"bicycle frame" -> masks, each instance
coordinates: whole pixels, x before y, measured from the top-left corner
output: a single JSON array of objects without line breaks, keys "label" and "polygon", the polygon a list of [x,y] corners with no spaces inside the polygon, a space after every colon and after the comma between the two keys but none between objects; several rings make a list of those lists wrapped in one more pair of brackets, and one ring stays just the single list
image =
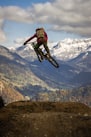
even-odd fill
[{"label": "bicycle frame", "polygon": [[46,53],[44,53],[43,49],[45,48],[42,49],[40,46],[36,51],[36,48],[34,48],[36,43],[35,42],[31,42],[31,44],[37,56],[39,61],[41,62],[45,59],[49,61],[54,67],[58,68],[59,66],[59,65],[55,59],[51,56],[50,56]]}]

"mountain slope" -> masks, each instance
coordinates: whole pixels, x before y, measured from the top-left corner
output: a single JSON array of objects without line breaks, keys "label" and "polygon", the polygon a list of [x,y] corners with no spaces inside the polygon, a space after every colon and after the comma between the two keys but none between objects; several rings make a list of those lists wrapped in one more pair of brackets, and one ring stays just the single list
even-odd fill
[{"label": "mountain slope", "polygon": [[[36,57],[36,55],[31,47],[31,46],[28,45],[28,47],[23,46],[18,48],[14,51],[12,52],[8,49],[2,46],[0,46],[0,52],[1,50],[0,59],[0,80],[4,79],[20,92],[24,95],[28,95],[32,99],[36,98],[35,96],[45,93],[46,95],[44,96],[50,95],[51,99],[55,100],[57,100],[53,98],[55,97],[57,98],[59,94],[62,98],[59,97],[60,101],[62,99],[68,100],[66,99],[70,97],[66,97],[59,93],[63,92],[61,89],[68,89],[85,85],[91,84],[91,39],[81,40],[74,40],[68,39],[55,44],[55,45],[50,44],[50,48],[52,56],[56,59],[59,64],[60,68],[56,68],[50,64],[47,60],[44,60],[41,64]],[[53,93],[53,95],[51,91],[55,91]],[[57,92],[57,97],[56,95]]]},{"label": "mountain slope", "polygon": [[5,104],[8,104],[12,102],[24,100],[23,101],[25,100],[24,96],[14,89],[14,87],[10,85],[10,84],[3,80],[1,81],[0,79],[0,95],[2,98]]},{"label": "mountain slope", "polygon": [[[83,80],[80,74],[83,74],[85,77],[84,72],[90,72],[91,70],[91,60],[90,62],[91,54],[91,38],[87,39],[66,39],[57,43],[53,44],[48,42],[51,53],[51,54],[57,61],[59,63],[60,67],[59,69],[55,69],[51,64],[46,61],[45,61],[40,64],[40,62],[38,63],[35,52],[33,50],[31,46],[32,45],[28,45],[21,47],[18,48],[14,51],[17,53],[23,58],[27,60],[32,66],[31,68],[33,73],[38,77],[54,88],[60,88],[69,87],[73,88],[72,87],[81,85],[81,84],[85,82],[80,82],[80,81],[75,84],[75,78],[80,76],[81,81],[84,81]],[[72,82],[73,80],[74,82]]]},{"label": "mountain slope", "polygon": [[31,64],[36,64],[37,67],[36,67],[33,65],[32,68],[31,68],[34,74],[39,77],[43,80],[47,82],[46,83],[54,88],[55,88],[59,89],[63,87],[64,88],[68,86],[68,87],[72,86],[69,84],[69,79],[73,78],[74,75],[75,77],[75,68],[64,62],[59,61],[57,60],[60,65],[60,67],[58,69],[52,66],[49,62],[45,61],[41,63],[38,63],[38,61],[31,62],[33,63]]},{"label": "mountain slope", "polygon": [[74,83],[78,83],[83,85],[83,84],[87,85],[85,84],[90,84],[91,82],[91,51],[86,51],[88,52],[84,52],[82,53],[77,57],[69,61],[70,63],[74,65],[78,68],[79,68],[79,73],[73,77],[71,81]]},{"label": "mountain slope", "polygon": [[[43,81],[39,78],[31,71],[31,67],[32,67],[27,61],[15,53],[10,52],[9,50],[2,46],[0,46],[0,52],[1,50],[0,59],[0,74],[2,79],[3,77],[8,81],[15,87],[18,89],[20,89],[20,91],[24,91],[24,94],[26,94],[26,89],[29,93],[32,89],[33,92],[33,86],[35,90],[43,90],[48,89],[50,90],[51,88]],[[35,88],[36,85],[37,87],[38,85],[39,89]],[[27,88],[28,86],[28,90]]]}]

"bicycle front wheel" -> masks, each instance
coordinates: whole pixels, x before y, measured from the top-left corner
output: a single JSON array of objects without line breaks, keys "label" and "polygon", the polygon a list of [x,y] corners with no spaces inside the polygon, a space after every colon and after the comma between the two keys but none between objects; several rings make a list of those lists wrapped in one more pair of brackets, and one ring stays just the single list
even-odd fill
[{"label": "bicycle front wheel", "polygon": [[51,57],[47,57],[47,59],[54,67],[59,68],[59,64],[57,62],[54,58],[50,56]]}]

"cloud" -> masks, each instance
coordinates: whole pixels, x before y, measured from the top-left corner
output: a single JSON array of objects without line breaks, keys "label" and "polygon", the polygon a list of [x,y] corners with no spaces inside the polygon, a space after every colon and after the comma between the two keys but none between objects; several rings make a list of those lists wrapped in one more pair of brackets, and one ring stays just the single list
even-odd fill
[{"label": "cloud", "polygon": [[52,27],[51,29],[58,31],[64,31],[78,34],[84,36],[89,37],[91,34],[91,10],[90,6],[91,4],[91,0],[86,1],[84,0],[60,0],[53,0],[52,3],[48,2],[44,3],[46,4],[41,4],[33,5],[33,10],[32,8],[33,13],[35,16],[35,20],[41,23],[44,22],[48,24],[48,23],[52,25]]},{"label": "cloud", "polygon": [[5,42],[7,38],[6,37],[6,36],[3,30],[1,28],[0,30],[0,42]]},{"label": "cloud", "polygon": [[14,6],[0,7],[0,40],[3,40],[3,42],[6,38],[3,28],[4,20],[10,20],[18,22],[33,23],[42,23],[51,25],[51,27],[50,29],[54,31],[64,31],[72,33],[75,33],[83,36],[90,37],[91,35],[91,13],[91,0],[85,1],[87,0],[51,0],[51,1],[44,3],[31,4],[33,5],[25,9],[22,8],[17,6]]},{"label": "cloud", "polygon": [[4,19],[11,20],[15,21],[20,22],[32,23],[32,16],[27,9],[23,9],[19,7],[15,6],[9,6],[2,8],[1,13],[2,11],[2,16],[0,16]]},{"label": "cloud", "polygon": [[17,22],[34,23],[33,22],[32,16],[29,12],[28,9],[23,9],[19,7],[15,6],[9,6],[5,7],[0,7],[0,42],[4,42],[6,40],[6,36],[4,30],[4,22],[5,20],[9,20]]},{"label": "cloud", "polygon": [[0,19],[0,42],[4,42],[6,40],[6,36],[3,29],[3,19]]}]

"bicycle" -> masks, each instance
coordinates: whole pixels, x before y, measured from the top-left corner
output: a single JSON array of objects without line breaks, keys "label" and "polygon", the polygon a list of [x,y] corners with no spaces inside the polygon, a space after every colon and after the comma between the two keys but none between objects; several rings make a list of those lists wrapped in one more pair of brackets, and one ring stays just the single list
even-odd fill
[{"label": "bicycle", "polygon": [[35,42],[31,42],[31,44],[37,56],[39,61],[42,62],[44,59],[49,61],[54,67],[59,68],[59,65],[55,59],[51,56],[49,56],[46,52],[45,54],[41,48],[40,46],[37,51],[35,47]]}]

